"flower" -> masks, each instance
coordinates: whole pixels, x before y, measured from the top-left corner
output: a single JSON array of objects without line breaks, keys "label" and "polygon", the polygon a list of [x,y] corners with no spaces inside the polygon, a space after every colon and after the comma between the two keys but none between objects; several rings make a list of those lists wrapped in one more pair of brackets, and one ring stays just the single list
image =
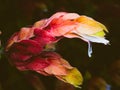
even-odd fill
[{"label": "flower", "polygon": [[[105,32],[108,32],[107,28],[102,24],[95,20],[89,17],[83,15],[79,15],[75,13],[57,12],[59,13],[56,13],[49,18],[47,19],[43,19],[39,21],[38,21],[34,24],[32,28],[22,28],[20,32],[13,35],[13,37],[9,40],[9,44],[7,46],[8,49],[13,43],[17,41],[18,42],[22,40],[27,39],[34,37],[35,37],[35,39],[43,43],[45,41],[41,39],[45,39],[47,40],[44,46],[48,45],[49,47],[49,44],[54,43],[60,40],[62,38],[60,37],[73,38],[79,38],[87,42],[88,44],[88,53],[89,57],[91,57],[92,51],[92,47],[90,42],[102,43],[106,45],[109,44],[109,41],[105,39]],[[57,39],[55,40],[48,40],[51,39],[55,39],[57,36]],[[48,36],[49,38],[49,39],[47,38]],[[53,47],[55,48],[53,44]]]},{"label": "flower", "polygon": [[39,73],[46,76],[50,76],[52,75],[61,80],[67,83],[71,84],[76,87],[78,87],[82,84],[83,80],[81,73],[79,72],[77,68],[73,67],[65,60],[58,54],[55,51],[54,53],[55,47],[55,43],[57,42],[64,37],[69,38],[79,38],[87,42],[88,44],[88,53],[89,57],[91,57],[92,49],[90,42],[102,43],[106,45],[110,42],[109,41],[105,39],[105,32],[108,32],[107,28],[102,24],[89,17],[81,15],[74,13],[73,13],[60,12],[56,13],[49,18],[40,20],[40,21],[35,22],[35,24],[31,27],[27,27],[21,28],[19,32],[17,32],[9,39],[5,50],[7,50],[6,51],[11,63],[18,69],[22,71],[31,70]]},{"label": "flower", "polygon": [[34,26],[47,31],[50,32],[51,35],[55,37],[59,37],[63,36],[61,37],[74,38],[79,38],[87,42],[88,42],[88,54],[91,58],[92,48],[90,42],[102,43],[106,45],[109,44],[109,41],[105,39],[105,32],[108,32],[107,28],[102,24],[89,17],[83,15],[79,15],[75,13],[57,12],[59,13],[54,14],[54,15],[47,19],[42,20],[35,23]]}]

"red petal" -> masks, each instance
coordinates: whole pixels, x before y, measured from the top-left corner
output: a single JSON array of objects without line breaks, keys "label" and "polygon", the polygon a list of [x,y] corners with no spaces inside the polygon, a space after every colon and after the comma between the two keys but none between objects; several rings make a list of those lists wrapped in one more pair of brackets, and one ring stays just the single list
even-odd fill
[{"label": "red petal", "polygon": [[48,66],[50,65],[50,61],[44,58],[42,58],[39,56],[35,57],[30,59],[33,60],[27,65],[26,66],[27,69],[38,71],[42,70]]}]

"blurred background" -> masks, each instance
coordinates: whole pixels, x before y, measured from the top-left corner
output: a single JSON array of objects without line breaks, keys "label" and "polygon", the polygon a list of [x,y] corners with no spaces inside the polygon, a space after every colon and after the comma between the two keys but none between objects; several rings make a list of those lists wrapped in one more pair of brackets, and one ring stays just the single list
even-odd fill
[{"label": "blurred background", "polygon": [[[2,44],[0,51],[2,57],[0,59],[0,90],[120,90],[120,0],[0,0],[0,30],[2,31],[2,35],[0,37]],[[84,82],[82,86],[82,89],[77,89],[69,85],[57,80],[56,78],[52,77],[46,77],[38,74],[34,72],[21,72],[19,71],[15,68],[10,65],[6,57],[2,51],[5,46],[6,42],[12,34],[20,29],[21,27],[30,26],[37,21],[41,19],[50,17],[53,14],[60,11],[71,12],[79,13],[77,14],[89,16],[102,23],[108,28],[109,32],[106,37],[110,41],[110,45],[106,46],[102,44],[97,44],[93,43],[93,53],[91,58],[88,57],[87,52],[87,43],[81,40],[77,39],[62,39],[57,45],[57,52],[61,54],[63,58],[64,58],[69,61],[71,65],[77,67],[80,71],[82,74],[84,78]]]}]

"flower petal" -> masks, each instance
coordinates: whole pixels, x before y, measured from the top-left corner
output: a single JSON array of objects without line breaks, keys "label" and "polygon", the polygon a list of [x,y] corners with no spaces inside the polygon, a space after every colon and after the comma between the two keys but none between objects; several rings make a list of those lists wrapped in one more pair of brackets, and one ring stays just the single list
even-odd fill
[{"label": "flower petal", "polygon": [[78,88],[82,88],[80,86],[83,82],[83,78],[81,74],[78,70],[79,69],[74,68],[72,69],[70,69],[68,74],[64,76],[57,76],[58,79],[60,79],[65,82],[70,84]]},{"label": "flower petal", "polygon": [[104,31],[108,32],[107,28],[102,24],[89,17],[85,16],[81,16],[75,20],[79,23],[77,30],[79,32],[83,34],[86,34],[91,35],[98,32],[106,30]]},{"label": "flower petal", "polygon": [[51,64],[43,70],[46,70],[44,71],[52,75],[56,75],[54,76],[61,75],[66,75],[69,69],[72,69],[74,67],[70,66],[70,64],[68,62],[61,58],[62,59],[57,59],[53,60],[55,59],[51,60]]},{"label": "flower petal", "polygon": [[6,51],[8,51],[8,50],[12,45],[14,43],[19,42],[23,40],[27,40],[32,37],[34,36],[33,31],[33,29],[31,28],[24,28],[26,27],[22,28],[21,29],[19,32],[17,32],[11,36],[12,37],[8,40],[6,48]]}]

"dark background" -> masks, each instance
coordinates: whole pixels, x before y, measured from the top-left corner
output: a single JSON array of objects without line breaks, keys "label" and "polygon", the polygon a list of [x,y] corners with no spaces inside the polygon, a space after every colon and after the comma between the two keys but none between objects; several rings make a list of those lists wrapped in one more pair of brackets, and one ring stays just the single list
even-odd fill
[{"label": "dark background", "polygon": [[[64,39],[60,41],[57,45],[57,52],[61,54],[64,58],[70,62],[72,66],[74,66],[78,68],[84,76],[87,70],[88,71],[93,75],[96,75],[106,77],[105,71],[109,66],[112,62],[114,60],[120,56],[120,4],[120,0],[0,0],[0,29],[2,32],[1,39],[2,43],[2,47],[5,47],[6,42],[12,34],[20,29],[21,27],[30,26],[35,22],[43,18],[47,18],[51,16],[53,14],[59,11],[74,12],[83,15],[89,16],[102,23],[108,28],[109,32],[106,37],[110,41],[110,45],[106,46],[102,44],[97,44],[93,43],[93,53],[91,58],[88,57],[87,52],[87,43],[82,41],[83,40],[75,39]],[[34,86],[33,86],[28,82],[29,78],[25,79],[28,72],[20,72],[10,65],[7,59],[3,53],[0,62],[0,86],[2,87],[0,90],[41,90],[39,89],[34,89]],[[32,72],[29,72],[36,75],[37,75],[45,85],[44,85],[47,89],[48,90],[54,90],[55,86],[56,79],[52,77],[45,77],[36,73]]]}]

